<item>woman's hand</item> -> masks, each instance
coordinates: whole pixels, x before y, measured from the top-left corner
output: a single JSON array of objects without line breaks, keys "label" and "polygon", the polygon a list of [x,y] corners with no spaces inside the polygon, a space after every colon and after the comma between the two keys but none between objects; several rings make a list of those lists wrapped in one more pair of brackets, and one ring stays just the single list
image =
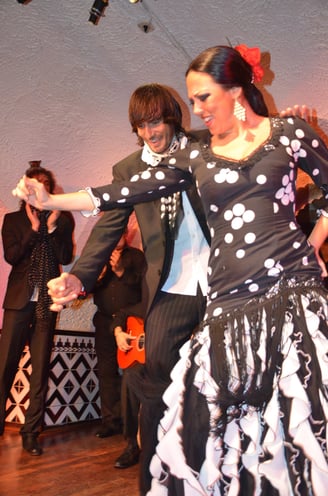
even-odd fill
[{"label": "woman's hand", "polygon": [[327,269],[324,261],[320,255],[320,250],[322,246],[328,238],[328,217],[325,215],[321,215],[311,233],[308,239],[309,244],[313,247],[318,263],[322,271],[322,276],[323,278],[327,277]]},{"label": "woman's hand", "polygon": [[47,220],[47,223],[48,233],[50,233],[54,232],[57,226],[57,221],[60,215],[60,211],[58,210],[52,210]]},{"label": "woman's hand", "polygon": [[36,179],[23,176],[18,183],[16,187],[12,192],[13,195],[23,200],[37,208],[37,209],[42,210],[46,208],[50,198],[50,196],[43,184]]},{"label": "woman's hand", "polygon": [[36,232],[40,231],[39,230],[40,224],[40,220],[36,210],[35,209],[31,209],[31,206],[27,203],[26,202],[25,209],[27,216],[31,223],[32,230]]}]

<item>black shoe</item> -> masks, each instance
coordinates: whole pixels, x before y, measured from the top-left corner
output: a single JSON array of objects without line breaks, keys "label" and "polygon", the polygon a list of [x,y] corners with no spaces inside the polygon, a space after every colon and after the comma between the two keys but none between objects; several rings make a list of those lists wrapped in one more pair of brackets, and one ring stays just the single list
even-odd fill
[{"label": "black shoe", "polygon": [[140,450],[138,446],[134,445],[128,445],[121,455],[116,459],[114,466],[116,468],[124,469],[137,464],[139,462]]},{"label": "black shoe", "polygon": [[43,452],[41,447],[38,442],[36,434],[22,434],[22,441],[23,449],[33,456],[40,456]]},{"label": "black shoe", "polygon": [[122,434],[122,429],[121,425],[117,424],[119,425],[105,425],[101,426],[99,430],[95,433],[96,437],[100,438],[104,438],[112,436],[119,434]]}]

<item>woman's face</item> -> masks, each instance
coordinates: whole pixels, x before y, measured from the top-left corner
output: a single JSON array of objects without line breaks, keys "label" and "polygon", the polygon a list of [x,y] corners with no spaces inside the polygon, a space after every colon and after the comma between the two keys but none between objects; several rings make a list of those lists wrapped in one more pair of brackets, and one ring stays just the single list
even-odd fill
[{"label": "woman's face", "polygon": [[186,83],[189,100],[192,106],[194,114],[200,117],[208,128],[212,135],[219,135],[231,130],[236,124],[236,119],[234,116],[234,99],[232,95],[232,90],[226,89],[222,86],[214,81],[213,77],[205,73],[193,71],[190,71],[186,78]]},{"label": "woman's face", "polygon": [[43,183],[43,184],[45,188],[48,193],[50,192],[50,183],[49,179],[47,175],[42,173],[40,173],[34,176],[34,178],[38,180],[36,181]]}]

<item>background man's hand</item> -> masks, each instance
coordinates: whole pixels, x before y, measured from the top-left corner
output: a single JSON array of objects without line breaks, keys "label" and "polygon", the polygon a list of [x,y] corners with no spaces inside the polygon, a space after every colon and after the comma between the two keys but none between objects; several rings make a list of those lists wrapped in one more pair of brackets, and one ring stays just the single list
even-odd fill
[{"label": "background man's hand", "polygon": [[122,331],[115,334],[116,341],[117,345],[120,350],[126,352],[128,351],[132,348],[131,341],[137,338],[123,331]]}]

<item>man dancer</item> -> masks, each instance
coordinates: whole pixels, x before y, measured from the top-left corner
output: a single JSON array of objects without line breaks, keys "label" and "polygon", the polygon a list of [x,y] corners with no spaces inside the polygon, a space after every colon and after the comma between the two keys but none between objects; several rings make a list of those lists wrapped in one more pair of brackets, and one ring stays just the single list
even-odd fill
[{"label": "man dancer", "polygon": [[[201,320],[204,311],[209,240],[209,234],[199,197],[195,189],[191,188],[180,195],[134,206],[141,233],[147,264],[143,297],[146,339],[146,361],[145,374],[142,380],[142,405],[140,419],[141,456],[140,475],[140,494],[145,495],[150,487],[151,479],[149,465],[157,444],[157,427],[165,408],[161,396],[170,382],[170,373],[179,358],[179,349],[190,337],[193,330]],[[140,87],[132,94],[129,106],[129,120],[142,148],[114,166],[113,171],[113,181],[127,181],[135,174],[159,163],[163,157],[175,153],[186,138],[182,125],[182,112],[178,102],[167,88],[158,84],[149,84]],[[57,309],[77,297],[82,290],[87,292],[91,290],[104,264],[124,231],[133,208],[114,209],[104,214],[93,229],[79,259],[70,272],[49,282],[49,290]]]}]

